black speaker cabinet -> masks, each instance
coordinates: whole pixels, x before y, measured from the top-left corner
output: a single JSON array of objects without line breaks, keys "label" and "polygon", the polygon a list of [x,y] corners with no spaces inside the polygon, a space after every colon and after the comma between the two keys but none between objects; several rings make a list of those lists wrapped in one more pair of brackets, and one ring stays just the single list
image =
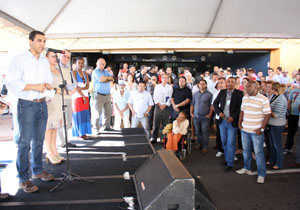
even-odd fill
[{"label": "black speaker cabinet", "polygon": [[150,159],[145,162],[134,174],[134,181],[137,193],[137,198],[141,209],[146,210],[184,210],[191,210],[195,208],[194,197],[195,199],[195,181],[192,176],[178,159],[172,151],[164,150],[160,150]]}]

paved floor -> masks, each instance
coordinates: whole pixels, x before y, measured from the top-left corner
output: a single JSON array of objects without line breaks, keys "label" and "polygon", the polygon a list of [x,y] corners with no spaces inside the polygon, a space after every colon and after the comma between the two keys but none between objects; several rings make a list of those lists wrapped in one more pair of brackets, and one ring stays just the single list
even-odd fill
[{"label": "paved floor", "polygon": [[[223,172],[224,166],[222,165],[223,159],[215,157],[217,150],[213,148],[215,144],[214,138],[211,138],[209,142],[209,149],[208,154],[203,155],[197,150],[193,150],[191,155],[189,155],[182,163],[195,175],[196,175],[205,187],[214,202],[219,210],[276,210],[300,210],[300,169],[296,172],[292,172],[288,169],[287,164],[294,160],[294,154],[285,155],[284,166],[284,170],[280,170],[278,174],[267,174],[266,183],[262,185],[256,183],[256,175],[251,176],[247,175],[239,175],[234,172]],[[0,116],[0,160],[13,160],[15,157],[16,148],[12,141],[11,120],[11,116]],[[243,165],[242,156],[240,155],[235,163],[235,169],[240,169]],[[255,171],[255,163],[253,163],[253,168]],[[286,134],[284,134],[284,143],[285,139]]]}]

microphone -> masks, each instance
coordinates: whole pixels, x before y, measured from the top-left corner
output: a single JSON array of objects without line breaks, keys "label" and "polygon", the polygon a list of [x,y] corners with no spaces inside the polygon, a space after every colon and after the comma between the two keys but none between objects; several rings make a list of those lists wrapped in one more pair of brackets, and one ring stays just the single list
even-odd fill
[{"label": "microphone", "polygon": [[45,50],[48,51],[56,53],[65,54],[65,50],[60,50],[49,48],[46,47]]}]

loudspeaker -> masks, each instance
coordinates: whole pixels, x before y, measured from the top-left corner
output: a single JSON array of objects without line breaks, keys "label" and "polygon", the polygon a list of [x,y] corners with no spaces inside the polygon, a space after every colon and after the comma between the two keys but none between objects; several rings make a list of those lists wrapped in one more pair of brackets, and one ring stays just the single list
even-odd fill
[{"label": "loudspeaker", "polygon": [[172,210],[170,209],[190,210],[194,209],[195,185],[195,180],[171,150],[160,150],[155,154],[153,155],[151,159],[147,160],[134,174],[134,181],[137,194],[137,198],[141,209],[146,210]]}]

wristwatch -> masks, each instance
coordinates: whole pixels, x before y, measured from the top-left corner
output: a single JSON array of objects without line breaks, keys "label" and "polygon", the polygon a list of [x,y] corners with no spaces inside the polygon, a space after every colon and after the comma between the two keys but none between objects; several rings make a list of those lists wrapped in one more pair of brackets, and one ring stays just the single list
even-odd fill
[{"label": "wristwatch", "polygon": [[264,132],[264,129],[262,128],[259,130],[262,132]]},{"label": "wristwatch", "polygon": [[57,94],[57,88],[54,88],[55,94]]},{"label": "wristwatch", "polygon": [[178,108],[178,105],[175,105],[176,108]]}]

